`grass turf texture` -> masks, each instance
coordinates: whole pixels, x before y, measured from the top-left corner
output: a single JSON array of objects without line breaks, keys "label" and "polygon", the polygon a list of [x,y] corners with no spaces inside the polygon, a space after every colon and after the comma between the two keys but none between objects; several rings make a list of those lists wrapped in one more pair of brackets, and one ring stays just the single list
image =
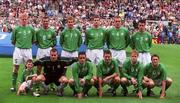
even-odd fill
[{"label": "grass turf texture", "polygon": [[[151,54],[155,53],[159,55],[160,55],[160,61],[166,66],[166,70],[168,74],[168,76],[172,78],[173,79],[173,83],[172,85],[166,93],[168,94],[164,100],[159,99],[159,94],[160,88],[157,87],[153,89],[156,95],[152,97],[146,97],[146,88],[143,92],[144,96],[142,100],[139,100],[136,96],[132,95],[130,95],[126,97],[120,96],[120,91],[121,87],[120,86],[117,90],[117,96],[115,97],[110,96],[112,95],[106,94],[101,98],[97,97],[96,94],[96,90],[94,87],[90,90],[89,95],[89,97],[79,100],[73,97],[72,96],[72,92],[68,85],[65,89],[65,96],[63,97],[57,97],[54,92],[50,92],[50,94],[48,95],[41,95],[41,97],[34,97],[29,94],[25,96],[24,95],[20,96],[16,96],[16,94],[11,92],[10,91],[11,84],[12,64],[12,59],[13,58],[9,57],[0,56],[0,103],[51,103],[64,103],[62,102],[69,103],[113,103],[117,102],[126,103],[142,103],[140,102],[147,103],[157,103],[155,102],[162,103],[179,103],[180,97],[180,74],[180,45],[153,45],[152,49],[151,50]],[[19,72],[18,80],[20,78],[22,70],[22,64]],[[71,76],[71,72],[69,69],[67,72],[69,79]],[[133,86],[129,87],[129,93],[132,91],[133,87],[131,87]],[[108,88],[107,86],[104,88],[104,92]],[[128,48],[127,51],[130,52],[130,48]]]}]

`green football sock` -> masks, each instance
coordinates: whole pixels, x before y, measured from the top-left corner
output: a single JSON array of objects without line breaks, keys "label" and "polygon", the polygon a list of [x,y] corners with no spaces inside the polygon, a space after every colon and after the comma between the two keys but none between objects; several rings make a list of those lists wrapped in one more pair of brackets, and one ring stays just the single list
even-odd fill
[{"label": "green football sock", "polygon": [[33,86],[33,91],[37,91],[39,87],[39,83],[33,83],[32,88]]},{"label": "green football sock", "polygon": [[89,93],[87,92],[91,89],[92,85],[92,83],[91,85],[89,81],[87,82],[86,82],[83,88],[83,93]]},{"label": "green football sock", "polygon": [[16,88],[16,84],[18,75],[18,73],[13,73],[12,76],[12,85],[15,89]]},{"label": "green football sock", "polygon": [[77,93],[75,89],[75,85],[69,85],[69,87],[74,91],[72,92]]}]

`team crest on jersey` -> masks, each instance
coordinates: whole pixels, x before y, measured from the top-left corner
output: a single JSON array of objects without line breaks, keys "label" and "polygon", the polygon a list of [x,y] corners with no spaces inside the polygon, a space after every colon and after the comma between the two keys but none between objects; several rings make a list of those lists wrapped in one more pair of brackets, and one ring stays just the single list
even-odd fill
[{"label": "team crest on jersey", "polygon": [[48,35],[48,39],[51,39],[51,35]]},{"label": "team crest on jersey", "polygon": [[30,32],[32,31],[27,31],[28,34],[32,33]]},{"label": "team crest on jersey", "polygon": [[103,33],[101,31],[100,35],[103,36]]},{"label": "team crest on jersey", "polygon": [[61,68],[61,66],[59,65],[57,65],[57,68]]},{"label": "team crest on jersey", "polygon": [[18,34],[22,34],[21,30],[20,32],[19,30]]},{"label": "team crest on jersey", "polygon": [[121,33],[121,36],[125,35],[123,34],[125,33]]},{"label": "team crest on jersey", "polygon": [[111,68],[114,68],[114,65],[112,65]]},{"label": "team crest on jersey", "polygon": [[46,40],[46,36],[44,34],[43,36],[43,40]]},{"label": "team crest on jersey", "polygon": [[132,66],[131,71],[132,72],[134,72],[134,68]]},{"label": "team crest on jersey", "polygon": [[145,41],[148,41],[148,38],[145,38]]},{"label": "team crest on jersey", "polygon": [[68,37],[68,35],[65,35],[65,37]]},{"label": "team crest on jersey", "polygon": [[156,76],[157,72],[156,74],[156,71],[154,71],[152,72],[153,76]]},{"label": "team crest on jersey", "polygon": [[75,32],[74,36],[77,37],[77,34]]},{"label": "team crest on jersey", "polygon": [[138,36],[136,39],[137,40],[139,40]]},{"label": "team crest on jersey", "polygon": [[121,34],[117,33],[115,34],[118,36]]},{"label": "team crest on jersey", "polygon": [[82,68],[82,72],[85,72],[87,69],[88,68]]}]

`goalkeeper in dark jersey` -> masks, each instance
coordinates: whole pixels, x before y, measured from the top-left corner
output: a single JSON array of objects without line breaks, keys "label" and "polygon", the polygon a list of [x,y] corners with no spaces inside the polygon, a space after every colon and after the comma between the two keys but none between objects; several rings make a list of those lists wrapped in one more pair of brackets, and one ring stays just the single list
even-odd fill
[{"label": "goalkeeper in dark jersey", "polygon": [[[48,85],[51,83],[55,83],[57,87],[57,96],[63,96],[63,94],[64,86],[65,88],[68,82],[68,79],[66,77],[66,70],[67,68],[65,67],[71,64],[76,61],[77,61],[76,58],[64,58],[66,57],[62,58],[58,57],[58,51],[55,49],[51,49],[50,54],[50,56],[49,57],[45,57],[40,59],[36,61],[35,61],[34,65],[37,66],[38,70],[42,73],[40,74],[42,78],[41,78],[44,82],[42,86],[43,86],[44,90],[44,93],[47,94],[49,90]],[[42,72],[42,68],[43,66],[44,70]]]}]

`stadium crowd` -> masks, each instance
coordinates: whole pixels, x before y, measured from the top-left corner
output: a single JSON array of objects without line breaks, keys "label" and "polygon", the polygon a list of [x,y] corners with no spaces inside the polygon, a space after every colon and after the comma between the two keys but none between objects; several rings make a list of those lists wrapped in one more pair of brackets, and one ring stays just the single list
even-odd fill
[{"label": "stadium crowd", "polygon": [[76,20],[76,25],[79,29],[83,31],[90,27],[91,21],[91,17],[96,14],[100,15],[101,19],[101,24],[104,28],[108,28],[112,26],[112,17],[119,15],[124,21],[124,25],[132,32],[137,29],[137,20],[144,18],[151,21],[147,23],[147,30],[151,33],[153,37],[158,38],[158,42],[163,43],[167,42],[170,43],[175,43],[179,44],[180,40],[179,41],[180,35],[179,30],[180,12],[179,8],[180,2],[177,0],[122,0],[4,0],[0,2],[0,28],[5,32],[11,32],[17,23],[17,18],[20,12],[27,12],[30,17],[30,24],[35,28],[40,27],[40,21],[42,17],[46,12],[50,19],[50,24],[52,28],[56,29],[56,32],[60,32],[65,26],[65,20],[68,15],[74,16]]}]

